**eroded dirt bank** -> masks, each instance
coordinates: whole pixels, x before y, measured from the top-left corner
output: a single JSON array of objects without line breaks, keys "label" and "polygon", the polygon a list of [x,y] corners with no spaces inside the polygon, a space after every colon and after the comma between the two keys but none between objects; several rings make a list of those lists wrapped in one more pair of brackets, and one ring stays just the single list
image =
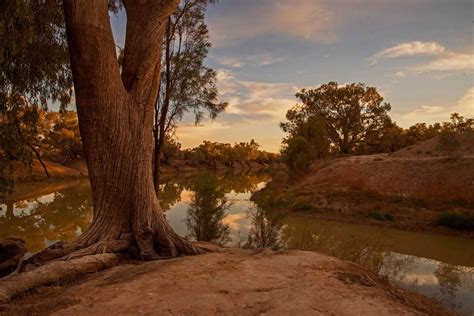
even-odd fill
[{"label": "eroded dirt bank", "polygon": [[285,212],[298,212],[308,216],[330,220],[375,224],[400,229],[458,235],[474,239],[474,231],[448,229],[435,224],[442,213],[474,214],[474,134],[453,135],[453,140],[459,145],[455,151],[447,152],[439,137],[434,138],[392,154],[384,154],[348,157],[315,162],[306,173],[293,179],[277,179],[269,183],[266,188],[254,194],[253,199],[260,205]]},{"label": "eroded dirt bank", "polygon": [[223,249],[206,255],[143,263],[129,263],[76,280],[68,285],[43,288],[36,292],[19,298],[8,305],[0,306],[0,315],[30,314],[79,315],[128,315],[132,314],[161,315],[175,314],[182,315],[258,315],[263,314],[290,315],[450,315],[441,306],[422,296],[391,287],[371,273],[357,265],[313,252],[294,251],[276,252],[265,250]]}]

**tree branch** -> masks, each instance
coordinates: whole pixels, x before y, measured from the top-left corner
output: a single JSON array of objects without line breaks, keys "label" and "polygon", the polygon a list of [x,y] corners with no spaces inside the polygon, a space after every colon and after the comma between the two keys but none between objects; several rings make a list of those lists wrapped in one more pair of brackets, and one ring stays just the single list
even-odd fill
[{"label": "tree branch", "polygon": [[120,78],[120,71],[116,55],[115,45],[108,14],[108,0],[63,0],[69,51],[76,93],[80,93],[87,94],[88,98],[94,97],[100,100],[103,95],[111,95],[106,92],[122,86]]},{"label": "tree branch", "polygon": [[159,84],[163,37],[169,16],[175,11],[179,3],[179,0],[148,1],[140,1],[124,0],[124,5],[127,12],[127,21],[126,40],[122,76],[122,80],[126,89],[131,92],[140,105],[144,101],[156,101],[156,96],[157,90]]}]

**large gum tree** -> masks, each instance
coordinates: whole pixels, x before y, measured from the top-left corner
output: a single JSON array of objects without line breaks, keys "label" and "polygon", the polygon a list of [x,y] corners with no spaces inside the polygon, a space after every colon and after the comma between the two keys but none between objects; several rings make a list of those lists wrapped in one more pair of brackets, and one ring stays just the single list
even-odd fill
[{"label": "large gum tree", "polygon": [[[84,156],[88,165],[94,211],[92,225],[74,242],[59,242],[21,262],[15,272],[0,280],[0,303],[7,302],[11,297],[36,286],[53,283],[72,276],[94,271],[116,264],[120,257],[114,253],[125,252],[144,260],[149,260],[172,257],[182,254],[197,254],[205,251],[175,233],[166,220],[158,202],[154,188],[152,162],[153,154],[153,113],[160,80],[163,38],[169,17],[177,7],[180,0],[123,0],[123,6],[127,14],[126,42],[121,68],[118,63],[115,44],[109,19],[109,10],[114,1],[102,0],[64,0],[63,4],[68,46],[74,85],[80,130],[83,142]],[[2,80],[3,96],[30,90],[24,89],[19,91],[15,81]],[[39,96],[49,96],[39,88]],[[41,33],[29,32],[40,37]],[[33,69],[28,62],[26,69]],[[40,78],[32,83],[43,82]],[[53,10],[56,2],[51,2]]]},{"label": "large gum tree", "polygon": [[153,259],[165,253],[171,256],[200,253],[200,249],[176,234],[165,219],[154,190],[152,169],[153,143],[153,112],[159,88],[163,38],[169,17],[177,8],[180,0],[124,0],[123,5],[127,15],[126,38],[122,68],[118,64],[114,40],[108,14],[109,4],[107,0],[64,0],[64,7],[67,37],[74,83],[79,123],[92,190],[94,212],[93,221],[89,229],[78,238],[78,242],[62,247],[62,255],[67,254],[69,258],[97,253],[122,251],[131,248],[141,259]]}]

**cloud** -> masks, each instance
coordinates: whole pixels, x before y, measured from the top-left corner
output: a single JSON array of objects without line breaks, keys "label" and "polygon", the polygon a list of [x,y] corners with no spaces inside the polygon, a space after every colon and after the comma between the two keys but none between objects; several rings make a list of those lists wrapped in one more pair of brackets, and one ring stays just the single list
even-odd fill
[{"label": "cloud", "polygon": [[413,41],[415,42],[402,43],[390,48],[385,49],[370,57],[371,65],[378,63],[382,59],[412,56],[430,56],[433,58],[429,61],[410,66],[387,75],[389,77],[396,77],[401,78],[405,77],[409,74],[419,74],[431,72],[437,72],[435,79],[442,79],[449,75],[450,72],[461,71],[474,71],[474,55],[472,53],[453,52],[449,51],[443,46],[435,42],[427,42]]},{"label": "cloud", "polygon": [[239,115],[242,119],[251,120],[253,116],[257,120],[262,119],[261,115],[265,115],[267,119],[273,122],[279,122],[284,119],[286,111],[297,102],[293,96],[297,88],[290,84],[284,83],[274,83],[251,81],[238,80],[230,70],[222,69],[218,69],[217,72],[219,98],[230,103],[225,113]]},{"label": "cloud", "polygon": [[197,128],[192,122],[192,117],[186,118],[178,125],[177,135],[184,148],[197,146],[205,139],[211,139],[217,141],[233,143],[254,138],[265,150],[278,151],[280,141],[283,136],[278,123],[284,120],[287,110],[297,103],[293,95],[297,88],[290,84],[239,80],[232,71],[225,69],[217,69],[219,98],[228,102],[229,105],[225,112],[220,114],[215,121],[205,120]]},{"label": "cloud", "polygon": [[392,115],[395,120],[403,126],[409,126],[421,122],[431,123],[448,121],[451,113],[456,112],[466,117],[474,117],[474,87],[472,87],[466,91],[466,93],[455,102],[453,104],[444,106],[434,105],[424,105],[412,111],[404,113],[399,113],[393,112]]},{"label": "cloud", "polygon": [[377,53],[371,57],[369,59],[372,65],[377,63],[381,59],[396,58],[400,57],[413,56],[430,56],[439,55],[445,52],[445,47],[435,42],[429,42],[413,41],[399,44],[395,46],[385,49]]},{"label": "cloud", "polygon": [[459,108],[459,112],[468,116],[469,117],[474,117],[474,87],[471,87],[466,93],[457,103],[457,107]]},{"label": "cloud", "polygon": [[399,71],[395,72],[393,76],[400,78],[402,78],[406,76],[406,73],[403,71]]},{"label": "cloud", "polygon": [[474,58],[473,54],[457,53],[448,53],[436,59],[424,64],[418,65],[412,68],[412,71],[419,73],[431,72],[436,71],[440,72],[453,71],[470,71],[474,70]]},{"label": "cloud", "polygon": [[227,57],[220,57],[210,56],[214,61],[222,66],[224,66],[236,68],[240,68],[246,66],[264,66],[285,61],[285,58],[280,57],[276,57],[269,53],[263,53],[261,54],[249,55],[242,57],[237,58]]},{"label": "cloud", "polygon": [[225,13],[210,19],[210,33],[212,42],[218,45],[244,39],[254,38],[265,34],[276,33],[299,37],[308,40],[312,40],[326,42],[334,42],[337,38],[332,32],[334,21],[334,15],[326,6],[323,1],[315,0],[261,0],[245,2],[245,5],[232,7]]}]

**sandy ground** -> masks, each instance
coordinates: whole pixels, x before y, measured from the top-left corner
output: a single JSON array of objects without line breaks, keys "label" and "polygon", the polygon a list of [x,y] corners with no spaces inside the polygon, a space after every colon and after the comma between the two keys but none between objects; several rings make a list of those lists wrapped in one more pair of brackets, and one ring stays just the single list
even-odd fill
[{"label": "sandy ground", "polygon": [[8,305],[0,306],[0,315],[50,314],[55,315],[201,315],[398,315],[450,315],[442,307],[422,296],[396,289],[379,280],[376,276],[357,265],[313,252],[293,251],[281,252],[232,249],[227,249],[205,255],[142,263],[129,263],[85,277],[65,286],[48,287],[18,299]]}]

